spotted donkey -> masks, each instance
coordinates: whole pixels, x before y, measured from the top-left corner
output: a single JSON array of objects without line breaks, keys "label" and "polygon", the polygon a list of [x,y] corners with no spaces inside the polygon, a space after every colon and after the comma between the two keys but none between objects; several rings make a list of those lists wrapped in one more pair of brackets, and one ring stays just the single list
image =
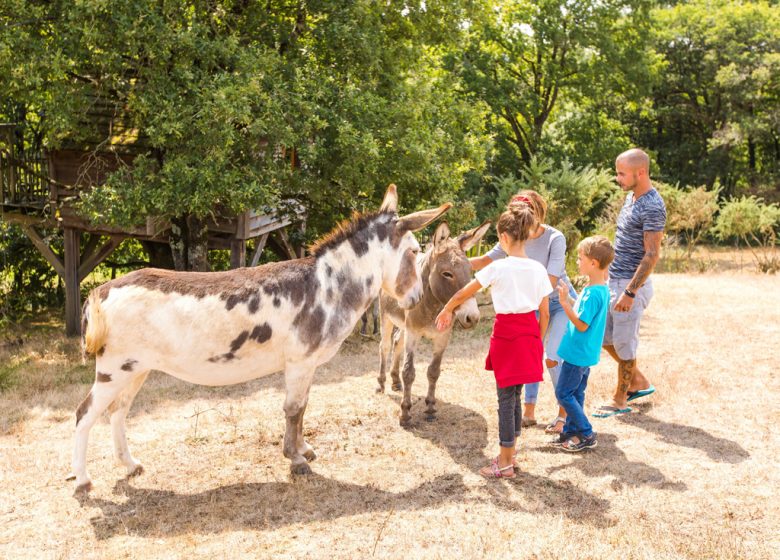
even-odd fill
[{"label": "spotted donkey", "polygon": [[93,289],[84,307],[84,352],[96,355],[96,381],[76,412],[75,444],[72,467],[78,491],[88,491],[92,485],[86,469],[86,452],[90,428],[105,410],[109,410],[116,457],[126,468],[129,476],[142,473],[142,466],[129,452],[125,432],[125,419],[134,397],[153,368],[201,385],[230,385],[284,370],[286,393],[284,408],[286,419],[283,452],[291,461],[291,472],[306,475],[316,454],[303,438],[303,418],[316,367],[332,358],[369,304],[383,290],[394,295],[406,309],[415,305],[423,294],[416,258],[420,248],[412,233],[424,227],[451,208],[449,204],[397,218],[397,188],[389,186],[379,212],[360,215],[344,223],[312,247],[311,257],[224,272],[203,273],[142,269]]},{"label": "spotted donkey", "polygon": [[[490,227],[490,221],[479,226],[463,233],[456,239],[451,239],[448,225],[444,222],[438,226],[434,234],[431,246],[426,252],[418,257],[423,285],[423,295],[420,302],[413,308],[404,310],[395,299],[385,293],[380,296],[380,309],[382,332],[380,347],[380,367],[378,392],[384,392],[387,367],[392,347],[393,361],[391,372],[393,390],[400,391],[399,364],[402,351],[404,356],[403,375],[403,395],[400,420],[402,427],[410,423],[411,387],[415,377],[414,352],[417,344],[422,336],[433,340],[433,357],[427,371],[428,385],[426,414],[429,420],[435,419],[435,389],[440,373],[440,364],[451,335],[451,327],[443,332],[436,329],[434,320],[451,296],[471,281],[471,268],[465,252],[478,243]],[[472,298],[455,310],[455,315],[463,328],[470,328],[476,325],[479,319],[479,312],[476,300]],[[400,329],[393,335],[393,326]]]}]

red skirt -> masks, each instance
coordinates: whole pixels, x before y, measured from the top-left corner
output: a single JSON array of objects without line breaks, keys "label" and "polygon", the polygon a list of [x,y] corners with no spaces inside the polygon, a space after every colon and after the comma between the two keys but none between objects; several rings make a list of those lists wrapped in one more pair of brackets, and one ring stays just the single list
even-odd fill
[{"label": "red skirt", "polygon": [[499,388],[538,382],[543,381],[543,347],[540,335],[540,328],[535,312],[513,314],[497,314],[495,320],[485,367],[486,370],[493,371]]}]

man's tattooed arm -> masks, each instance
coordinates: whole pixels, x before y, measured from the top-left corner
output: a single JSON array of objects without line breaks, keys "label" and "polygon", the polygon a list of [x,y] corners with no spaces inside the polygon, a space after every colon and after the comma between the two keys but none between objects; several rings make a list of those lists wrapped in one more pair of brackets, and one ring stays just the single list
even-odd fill
[{"label": "man's tattooed arm", "polygon": [[627,289],[635,293],[647,280],[652,272],[660,257],[661,243],[663,236],[663,232],[644,232],[644,242],[645,254],[640,263],[631,281],[627,287]]}]

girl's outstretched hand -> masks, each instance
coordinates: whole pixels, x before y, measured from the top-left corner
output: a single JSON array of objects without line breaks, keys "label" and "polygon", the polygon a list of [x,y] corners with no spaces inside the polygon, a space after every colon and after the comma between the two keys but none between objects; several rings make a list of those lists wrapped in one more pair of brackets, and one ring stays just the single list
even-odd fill
[{"label": "girl's outstretched hand", "polygon": [[439,331],[443,331],[447,329],[452,323],[453,313],[445,308],[438,315],[435,322],[436,327]]}]

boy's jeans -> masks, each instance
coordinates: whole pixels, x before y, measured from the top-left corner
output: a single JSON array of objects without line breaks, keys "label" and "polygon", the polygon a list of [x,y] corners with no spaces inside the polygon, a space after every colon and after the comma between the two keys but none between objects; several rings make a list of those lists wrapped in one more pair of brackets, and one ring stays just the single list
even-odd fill
[{"label": "boy's jeans", "polygon": [[[549,302],[550,321],[544,341],[544,347],[547,358],[558,362],[553,368],[547,368],[554,387],[557,385],[562,361],[557,352],[558,348],[566,330],[568,319],[558,299],[551,298]],[[532,383],[525,386],[525,395],[524,402],[527,404],[535,404],[537,401],[540,383]],[[573,295],[576,299],[576,291]]]},{"label": "boy's jeans", "polygon": [[521,404],[521,394],[523,385],[516,385],[503,388],[497,386],[498,406],[499,432],[499,442],[501,447],[512,447],[515,443],[515,439],[520,436],[522,415]]},{"label": "boy's jeans", "polygon": [[558,381],[555,390],[556,398],[567,413],[567,418],[562,432],[567,435],[576,435],[581,439],[590,437],[593,433],[593,429],[584,411],[584,398],[590,371],[590,367],[580,367],[563,361]]}]

